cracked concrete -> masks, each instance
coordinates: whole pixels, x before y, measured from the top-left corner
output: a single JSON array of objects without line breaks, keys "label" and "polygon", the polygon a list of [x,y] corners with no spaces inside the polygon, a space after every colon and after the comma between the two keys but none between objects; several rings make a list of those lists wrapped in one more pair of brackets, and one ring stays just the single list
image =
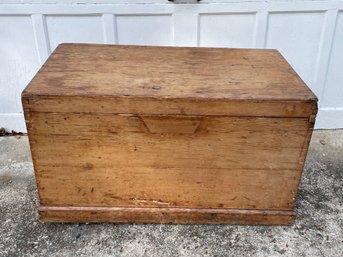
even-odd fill
[{"label": "cracked concrete", "polygon": [[314,132],[297,202],[297,217],[296,224],[292,226],[241,226],[219,225],[153,225],[119,224],[44,224],[37,221],[35,207],[38,203],[35,188],[33,170],[29,152],[27,137],[20,137],[9,136],[0,138],[0,256],[136,256],[273,256],[343,256],[343,130],[327,130]]}]

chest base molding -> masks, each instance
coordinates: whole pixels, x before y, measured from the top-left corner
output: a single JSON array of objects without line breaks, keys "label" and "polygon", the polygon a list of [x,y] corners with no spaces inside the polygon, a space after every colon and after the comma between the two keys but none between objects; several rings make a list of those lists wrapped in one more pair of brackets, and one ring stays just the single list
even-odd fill
[{"label": "chest base molding", "polygon": [[40,220],[44,222],[87,222],[94,223],[104,222],[121,223],[151,223],[174,224],[229,224],[264,225],[290,225],[294,223],[295,217],[295,210],[252,210],[230,209],[182,208],[169,208],[147,207],[69,207],[41,206],[38,208],[39,212]]}]

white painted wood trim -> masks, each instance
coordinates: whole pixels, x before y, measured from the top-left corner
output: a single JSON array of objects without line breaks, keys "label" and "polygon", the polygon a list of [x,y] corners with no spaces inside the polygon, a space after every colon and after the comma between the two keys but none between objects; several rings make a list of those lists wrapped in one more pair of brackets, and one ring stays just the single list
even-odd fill
[{"label": "white painted wood trim", "polygon": [[102,14],[102,23],[103,27],[104,43],[107,44],[113,44],[117,43],[116,29],[115,22],[115,18],[113,14],[105,13],[107,14]]},{"label": "white painted wood trim", "polygon": [[173,34],[174,42],[173,42],[175,46],[198,46],[199,44],[199,19],[198,14],[194,13],[175,13],[177,14],[173,14]]},{"label": "white painted wood trim", "polygon": [[[318,98],[322,100],[324,95],[326,86],[326,78],[328,70],[333,41],[336,27],[336,23],[338,12],[337,8],[336,10],[328,10],[326,13],[320,44],[320,49],[318,53],[317,66],[315,74],[316,74],[315,79],[315,83],[318,85],[322,85],[322,89]],[[319,102],[319,107],[323,106],[322,105],[320,100]]]},{"label": "white painted wood trim", "polygon": [[66,14],[66,12],[69,14],[99,14],[108,13],[133,15],[136,14],[170,14],[174,12],[180,12],[185,11],[197,13],[232,13],[239,12],[237,13],[255,12],[264,8],[269,12],[304,12],[321,11],[334,9],[343,10],[343,1],[301,1],[297,2],[268,2],[268,5],[264,2],[242,2],[224,3],[220,4],[216,3],[188,4],[179,5],[173,4],[148,4],[144,5],[138,4],[84,4],[80,5],[62,4],[32,4],[28,5],[18,4],[2,4],[0,12],[2,14],[14,15],[25,14],[29,15],[34,14]]},{"label": "white painted wood trim", "polygon": [[320,111],[317,116],[316,120],[315,129],[328,129],[339,128],[343,128],[343,108],[321,108]]},{"label": "white painted wood trim", "polygon": [[265,10],[261,10],[256,13],[255,27],[254,36],[253,46],[256,48],[265,48],[267,34],[268,18],[269,13]]},{"label": "white painted wood trim", "polygon": [[0,113],[0,127],[6,128],[4,129],[9,132],[10,132],[13,130],[17,132],[21,132],[25,133],[27,132],[26,127],[24,116],[22,113]]},{"label": "white painted wood trim", "polygon": [[32,14],[31,17],[33,28],[35,38],[36,46],[38,52],[39,58],[40,63],[43,64],[47,58],[48,58],[51,53],[51,49],[47,31],[45,18],[44,15],[40,14]]}]

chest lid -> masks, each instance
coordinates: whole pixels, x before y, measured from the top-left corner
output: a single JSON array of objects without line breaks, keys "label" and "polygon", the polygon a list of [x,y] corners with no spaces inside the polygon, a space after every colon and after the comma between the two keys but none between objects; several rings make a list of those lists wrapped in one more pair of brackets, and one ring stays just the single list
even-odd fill
[{"label": "chest lid", "polygon": [[139,46],[76,44],[63,44],[58,46],[24,91],[22,95],[24,106],[32,111],[59,112],[118,113],[160,115],[217,115],[240,116],[285,117],[306,117],[317,112],[317,98],[294,71],[277,50],[255,49],[241,49]]}]

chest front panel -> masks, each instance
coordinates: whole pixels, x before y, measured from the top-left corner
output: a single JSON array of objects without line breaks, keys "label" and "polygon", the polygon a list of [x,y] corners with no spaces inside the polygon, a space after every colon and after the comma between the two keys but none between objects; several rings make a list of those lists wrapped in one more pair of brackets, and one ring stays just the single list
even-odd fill
[{"label": "chest front panel", "polygon": [[303,148],[311,125],[306,118],[271,118],[184,116],[143,116],[135,115],[44,113],[32,112],[30,118],[30,136],[35,140],[31,141],[41,204],[59,206],[154,206],[208,208],[277,209],[293,209],[295,195],[299,181],[304,155]]}]

